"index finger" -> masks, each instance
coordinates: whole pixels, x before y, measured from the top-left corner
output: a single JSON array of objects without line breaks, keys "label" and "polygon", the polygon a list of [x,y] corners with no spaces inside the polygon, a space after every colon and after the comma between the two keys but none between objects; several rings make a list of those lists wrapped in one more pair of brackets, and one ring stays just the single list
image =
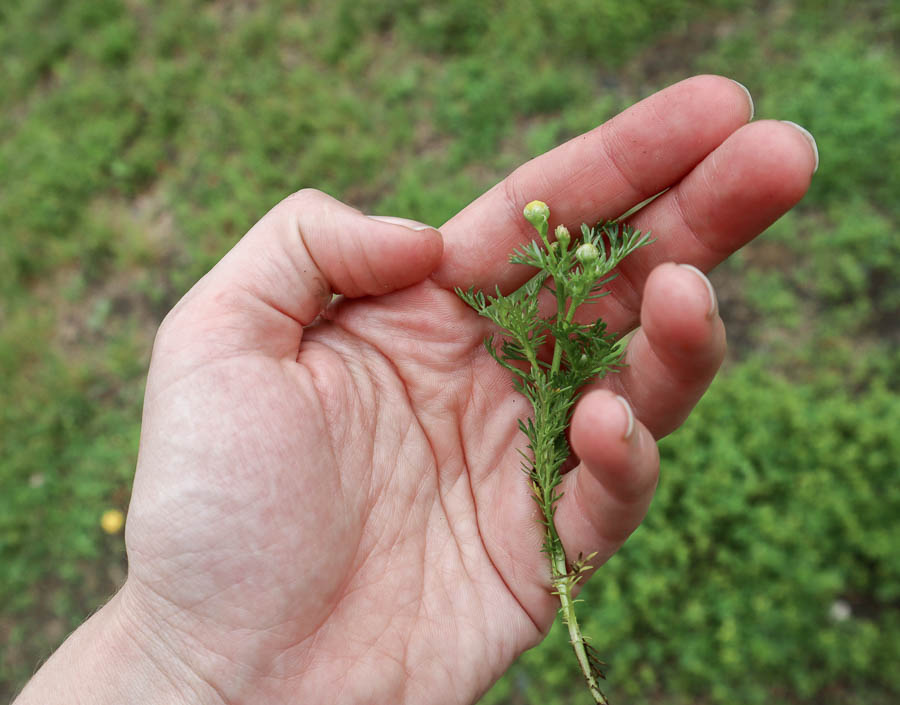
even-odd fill
[{"label": "index finger", "polygon": [[441,227],[444,240],[444,258],[432,277],[440,286],[489,289],[513,290],[530,277],[528,269],[507,262],[512,249],[534,238],[534,228],[521,216],[524,205],[535,198],[549,203],[554,221],[578,228],[583,221],[589,223],[616,217],[680,180],[730,135],[750,119],[753,107],[745,88],[728,78],[707,75],[686,79],[643,100],[602,125],[522,165]]}]

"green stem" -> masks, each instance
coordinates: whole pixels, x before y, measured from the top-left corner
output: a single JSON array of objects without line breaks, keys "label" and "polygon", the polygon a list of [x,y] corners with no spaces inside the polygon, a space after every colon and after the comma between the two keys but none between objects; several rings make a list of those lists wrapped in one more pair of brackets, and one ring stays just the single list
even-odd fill
[{"label": "green stem", "polygon": [[[570,302],[568,309],[563,316],[563,310],[565,306],[565,300],[560,298],[559,292],[557,293],[558,307],[557,320],[562,316],[565,323],[570,323],[574,315],[576,307],[574,302]],[[562,353],[562,347],[554,337],[554,349],[550,372],[552,376],[558,372],[561,363]],[[560,292],[559,283],[556,283],[557,291]]]},{"label": "green stem", "polygon": [[[595,703],[602,705],[608,705],[608,701],[600,689],[597,680],[597,669],[592,665],[586,641],[581,631],[575,609],[575,601],[572,592],[579,576],[569,571],[564,550],[556,529],[553,517],[553,490],[543,483],[547,481],[548,469],[552,463],[551,458],[539,457],[536,451],[535,460],[538,477],[543,481],[541,488],[542,497],[541,508],[546,524],[548,553],[550,560],[553,587],[560,600],[562,617],[568,629],[571,644],[590,693]],[[557,306],[557,322],[561,319],[567,324],[571,323],[577,306],[575,300],[570,300],[567,309],[565,283],[555,279]],[[554,336],[554,348],[549,377],[551,381],[558,374],[562,361],[562,347]],[[545,428],[541,412],[545,408],[540,399],[535,409],[538,428]],[[542,450],[551,447],[552,443],[540,444]],[[533,370],[536,375],[540,370],[533,362]]]},{"label": "green stem", "polygon": [[[536,468],[540,479],[541,501],[539,502],[546,526],[546,550],[549,557],[551,569],[551,583],[555,594],[560,598],[562,618],[568,629],[571,644],[591,695],[597,704],[608,705],[608,701],[600,689],[598,683],[598,671],[591,661],[586,640],[582,633],[576,614],[573,590],[578,581],[580,569],[578,563],[570,572],[564,550],[555,525],[553,507],[554,501],[552,485],[548,480],[548,469],[552,461],[545,454],[553,444],[546,442],[538,445],[543,452],[535,451]],[[541,419],[540,411],[545,407],[539,404],[535,410],[537,418]],[[546,428],[542,423],[539,428]]]},{"label": "green stem", "polygon": [[[575,583],[574,576],[570,575],[566,563],[565,554],[557,538],[550,555],[553,578],[553,586],[560,600],[562,617],[568,629],[571,644],[592,697],[597,704],[608,705],[608,701],[599,688],[596,675],[587,652],[587,645],[576,616],[575,607],[575,601],[572,594],[572,589]],[[552,528],[552,518],[549,524]],[[555,534],[555,526],[552,533]]]}]

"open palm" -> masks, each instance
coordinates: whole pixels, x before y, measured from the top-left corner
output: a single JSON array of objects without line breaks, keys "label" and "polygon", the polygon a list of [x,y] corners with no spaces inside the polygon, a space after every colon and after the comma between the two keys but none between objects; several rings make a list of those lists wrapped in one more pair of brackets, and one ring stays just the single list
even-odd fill
[{"label": "open palm", "polygon": [[572,226],[618,215],[651,196],[670,189],[631,218],[637,228],[653,230],[657,242],[632,256],[594,312],[622,334],[640,326],[628,347],[628,367],[583,397],[572,420],[571,443],[580,463],[567,475],[556,521],[569,556],[596,551],[608,558],[641,521],[649,505],[659,468],[655,439],[678,427],[708,385],[724,355],[724,331],[708,281],[678,261],[707,271],[770,224],[802,196],[814,169],[814,153],[800,132],[779,122],[746,123],[751,110],[742,88],[724,78],[696,77],[660,92],[593,131],[527,164],[437,230],[367,217],[319,192],[303,190],[278,205],[172,310],[157,338],[146,396],[140,457],[126,535],[131,573],[122,595],[141,630],[161,640],[197,679],[195,689],[229,703],[471,703],[526,649],[541,639],[556,614],[536,510],[516,449],[524,444],[515,421],[529,411],[507,376],[481,348],[487,326],[453,294],[453,286],[514,289],[530,274],[506,262],[509,252],[533,232],[521,216],[522,205],[535,197],[549,202],[556,221]]}]

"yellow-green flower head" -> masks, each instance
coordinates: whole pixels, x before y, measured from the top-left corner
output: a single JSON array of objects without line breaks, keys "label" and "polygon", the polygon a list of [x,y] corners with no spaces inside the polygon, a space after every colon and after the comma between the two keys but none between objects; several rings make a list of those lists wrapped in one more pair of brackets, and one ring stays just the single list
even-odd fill
[{"label": "yellow-green flower head", "polygon": [[116,534],[120,532],[124,525],[125,521],[124,513],[117,509],[111,509],[104,511],[100,519],[101,528],[108,534]]},{"label": "yellow-green flower head", "polygon": [[555,230],[555,235],[556,239],[560,244],[563,250],[567,249],[570,242],[570,233],[567,228],[563,225],[559,225]]},{"label": "yellow-green flower head", "polygon": [[528,203],[525,207],[523,213],[525,218],[533,225],[537,227],[548,221],[550,212],[547,204],[542,201],[535,200]]},{"label": "yellow-green flower head", "polygon": [[595,245],[591,243],[584,243],[578,247],[575,253],[576,259],[584,265],[591,264],[599,259],[599,251]]}]

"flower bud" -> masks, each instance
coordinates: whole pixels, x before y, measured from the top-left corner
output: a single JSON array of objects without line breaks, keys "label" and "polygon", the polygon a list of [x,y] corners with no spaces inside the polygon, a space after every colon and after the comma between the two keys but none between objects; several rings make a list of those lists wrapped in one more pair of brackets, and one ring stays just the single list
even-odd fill
[{"label": "flower bud", "polygon": [[535,200],[528,203],[525,207],[523,212],[524,216],[531,224],[537,228],[548,221],[550,211],[546,203],[538,200]]},{"label": "flower bud", "polygon": [[556,240],[559,242],[562,249],[565,250],[567,249],[571,239],[570,234],[567,228],[563,225],[558,225],[555,231]]},{"label": "flower bud", "polygon": [[582,243],[577,249],[575,253],[576,259],[584,265],[588,265],[596,262],[599,258],[599,252],[596,246],[591,243]]}]

